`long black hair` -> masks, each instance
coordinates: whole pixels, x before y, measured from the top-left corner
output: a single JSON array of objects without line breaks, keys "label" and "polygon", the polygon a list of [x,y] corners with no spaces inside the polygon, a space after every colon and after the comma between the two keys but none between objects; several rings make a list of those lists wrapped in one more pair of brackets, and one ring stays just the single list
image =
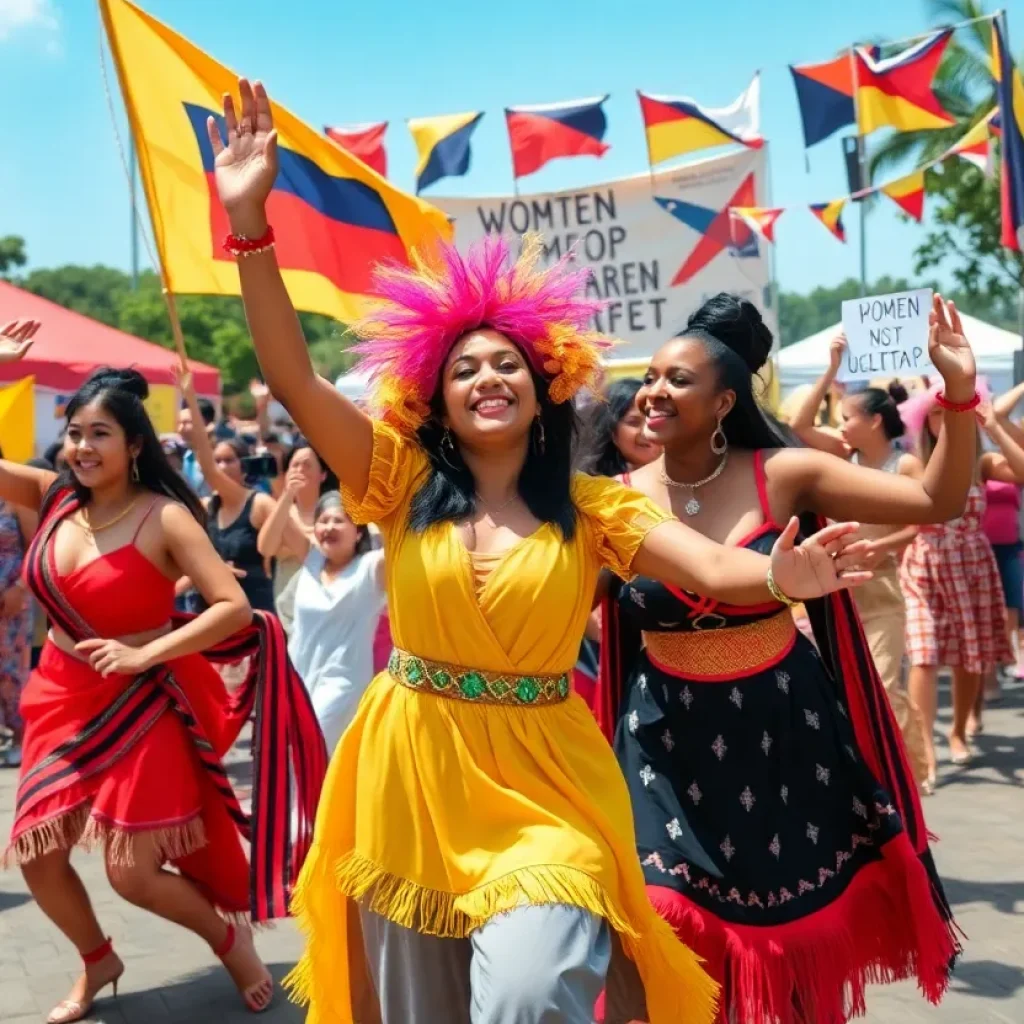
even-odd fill
[{"label": "long black hair", "polygon": [[613,382],[605,389],[603,401],[594,402],[583,414],[582,467],[583,471],[595,476],[617,477],[625,473],[631,468],[615,443],[615,431],[622,419],[636,407],[636,396],[643,384],[639,379],[623,378]]},{"label": "long black hair", "polygon": [[888,391],[875,387],[870,387],[850,397],[858,401],[863,412],[869,416],[879,415],[886,438],[891,441],[903,436],[906,430],[896,402]]},{"label": "long black hair", "polygon": [[[550,400],[547,381],[530,368],[537,398],[540,421],[532,425],[526,458],[518,480],[519,495],[537,520],[557,526],[566,541],[574,536],[577,520],[571,493],[573,463],[579,431],[578,416],[572,401],[556,404]],[[477,504],[474,479],[455,444],[444,444],[445,430],[442,420],[444,408],[442,387],[440,381],[431,402],[431,416],[418,430],[418,440],[430,460],[431,472],[413,498],[408,519],[413,530],[422,531],[434,523],[465,520],[475,512]]]},{"label": "long black hair", "polygon": [[[68,423],[81,408],[96,403],[115,420],[124,432],[126,444],[140,446],[135,461],[138,472],[138,485],[157,494],[166,496],[184,505],[200,524],[205,525],[205,512],[198,497],[167,459],[143,403],[149,395],[148,383],[136,370],[104,368],[95,372],[84,382],[67,403],[65,412]],[[48,509],[58,493],[71,489],[82,504],[91,499],[91,491],[79,482],[69,465],[65,464],[44,500],[44,509]]]},{"label": "long black hair", "polygon": [[753,379],[767,362],[772,348],[773,336],[755,305],[735,295],[723,292],[707,300],[689,319],[686,327],[677,337],[696,338],[704,344],[717,369],[720,389],[733,391],[736,397],[734,406],[723,420],[721,427],[730,446],[749,450],[800,446],[795,436],[759,404],[754,395]]}]

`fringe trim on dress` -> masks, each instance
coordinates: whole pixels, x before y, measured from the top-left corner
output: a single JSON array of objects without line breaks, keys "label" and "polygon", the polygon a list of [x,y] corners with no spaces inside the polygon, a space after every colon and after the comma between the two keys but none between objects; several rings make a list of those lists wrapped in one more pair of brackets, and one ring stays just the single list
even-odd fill
[{"label": "fringe trim on dress", "polygon": [[524,867],[467,893],[453,893],[429,889],[392,874],[354,850],[331,865],[325,852],[314,847],[292,901],[292,913],[308,940],[304,955],[283,982],[294,1002],[314,1004],[311,1019],[328,1024],[356,1021],[349,1011],[328,1009],[338,998],[331,990],[337,959],[330,942],[330,932],[314,919],[324,920],[324,898],[330,891],[358,903],[381,916],[423,934],[462,939],[493,917],[525,905],[563,904],[578,907],[606,920],[619,937],[627,954],[635,961],[648,990],[648,1007],[652,1024],[713,1024],[717,1010],[718,985],[701,969],[699,958],[676,937],[670,926],[651,910],[640,929],[610,900],[605,890],[588,873],[561,864]]},{"label": "fringe trim on dress", "polygon": [[143,835],[154,837],[157,851],[165,862],[179,860],[206,846],[207,842],[203,820],[199,813],[187,821],[167,827],[130,829],[105,822],[92,816],[90,805],[86,803],[32,827],[13,839],[2,858],[3,867],[26,864],[37,858],[59,850],[82,849],[88,852],[101,847],[109,863],[122,866],[132,866],[134,839]]},{"label": "fringe trim on dress", "polygon": [[866,1012],[865,986],[916,978],[921,992],[931,1004],[939,1003],[948,985],[950,969],[961,947],[954,923],[943,919],[934,899],[928,868],[914,856],[904,836],[898,851],[887,851],[883,861],[863,867],[840,898],[811,916],[773,927],[732,925],[707,912],[676,891],[654,886],[648,888],[653,903],[682,939],[707,960],[713,975],[724,982],[726,994],[720,1021],[735,1019],[750,1024],[841,1024]]}]

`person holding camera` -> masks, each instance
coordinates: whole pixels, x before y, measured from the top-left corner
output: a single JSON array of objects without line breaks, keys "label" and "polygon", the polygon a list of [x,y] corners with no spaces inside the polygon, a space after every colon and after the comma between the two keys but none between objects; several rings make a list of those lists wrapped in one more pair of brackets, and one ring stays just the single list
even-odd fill
[{"label": "person holding camera", "polygon": [[[182,371],[178,376],[178,385],[191,412],[185,440],[191,446],[205,481],[211,489],[211,496],[203,499],[208,514],[207,531],[217,553],[232,568],[253,609],[274,612],[273,582],[265,561],[258,549],[258,536],[261,528],[274,511],[275,503],[271,497],[247,486],[243,462],[250,455],[246,446],[239,438],[222,439],[213,444],[205,431],[194,427],[202,418],[190,373]],[[189,611],[197,613],[203,610],[203,598],[193,591],[189,598]],[[183,581],[179,586],[189,585]]]}]

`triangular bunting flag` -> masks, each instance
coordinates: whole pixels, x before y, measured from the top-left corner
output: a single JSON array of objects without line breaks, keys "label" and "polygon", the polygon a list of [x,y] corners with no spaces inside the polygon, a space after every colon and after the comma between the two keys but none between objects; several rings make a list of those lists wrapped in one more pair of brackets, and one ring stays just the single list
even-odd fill
[{"label": "triangular bunting flag", "polygon": [[745,224],[752,230],[769,242],[774,244],[774,225],[785,210],[781,208],[739,207],[732,207],[729,212],[734,224],[737,219]]},{"label": "triangular bunting flag", "polygon": [[846,242],[845,230],[842,220],[842,212],[847,201],[847,197],[823,203],[810,204],[810,209],[828,231],[841,242]]},{"label": "triangular bunting flag", "polygon": [[920,223],[923,217],[924,201],[924,169],[920,169],[885,185],[879,186],[877,190],[885,194],[900,206],[902,210],[915,220]]}]

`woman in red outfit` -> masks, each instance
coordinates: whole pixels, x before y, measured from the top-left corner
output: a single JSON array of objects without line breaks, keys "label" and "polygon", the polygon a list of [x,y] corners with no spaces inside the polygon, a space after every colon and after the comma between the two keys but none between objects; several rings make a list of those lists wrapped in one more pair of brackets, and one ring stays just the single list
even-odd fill
[{"label": "woman in red outfit", "polygon": [[[62,476],[0,461],[0,499],[41,510],[41,525],[26,558],[25,578],[51,623],[47,644],[23,694],[24,756],[8,858],[19,864],[37,904],[77,948],[86,969],[48,1019],[53,1024],[67,1024],[87,1015],[98,992],[119,979],[125,967],[99,924],[82,883],[69,861],[74,845],[102,845],[110,883],[123,898],[197,933],[223,961],[251,1011],[269,1006],[274,983],[255,951],[250,930],[228,922],[284,915],[294,862],[303,859],[325,761],[300,683],[289,670],[279,624],[252,613],[236,578],[210,545],[198,500],[168,464],[143,406],[148,385],[134,370],[102,370],[92,376],[67,403],[66,466]],[[256,768],[252,818],[243,815],[221,763],[259,697],[254,753]],[[209,605],[203,613],[172,629],[175,580],[189,576]],[[254,658],[253,674],[236,696],[229,697],[210,659]],[[0,362],[13,362],[25,353],[37,323],[10,324],[0,335]],[[297,851],[289,851],[288,760],[299,795]],[[241,840],[243,836],[252,840],[252,875]],[[287,694],[275,692],[280,681],[290,684]]]}]

